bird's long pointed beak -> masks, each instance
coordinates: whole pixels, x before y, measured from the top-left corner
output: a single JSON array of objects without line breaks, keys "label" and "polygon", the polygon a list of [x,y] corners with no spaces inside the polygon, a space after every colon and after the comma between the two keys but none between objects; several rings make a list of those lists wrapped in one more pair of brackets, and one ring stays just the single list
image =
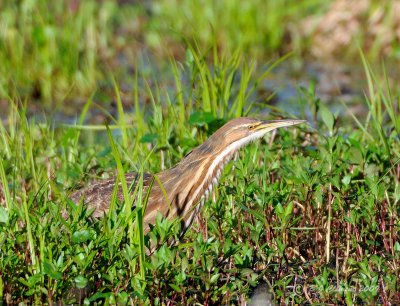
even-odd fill
[{"label": "bird's long pointed beak", "polygon": [[282,127],[291,126],[306,122],[306,120],[292,119],[285,119],[281,120],[277,120],[265,121],[261,121],[259,125],[258,125],[256,129],[259,130],[265,130],[265,129],[269,131]]}]

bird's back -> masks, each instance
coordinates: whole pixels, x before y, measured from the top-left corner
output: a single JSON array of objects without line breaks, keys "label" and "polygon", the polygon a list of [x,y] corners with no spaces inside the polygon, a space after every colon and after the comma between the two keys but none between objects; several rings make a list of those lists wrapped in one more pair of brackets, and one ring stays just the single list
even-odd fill
[{"label": "bird's back", "polygon": [[[110,204],[112,196],[116,181],[116,177],[113,178],[95,182],[85,188],[76,191],[71,194],[69,198],[75,203],[79,203],[83,199],[84,203],[87,205],[89,210],[94,209],[93,216],[97,218],[102,217],[109,209]],[[135,189],[136,185],[139,180],[139,174],[134,172],[125,175],[126,182],[127,186],[132,193]],[[149,186],[154,176],[148,173],[143,173],[143,186],[145,187]],[[121,203],[124,199],[123,192],[121,183],[119,183],[117,194],[117,198]]]}]

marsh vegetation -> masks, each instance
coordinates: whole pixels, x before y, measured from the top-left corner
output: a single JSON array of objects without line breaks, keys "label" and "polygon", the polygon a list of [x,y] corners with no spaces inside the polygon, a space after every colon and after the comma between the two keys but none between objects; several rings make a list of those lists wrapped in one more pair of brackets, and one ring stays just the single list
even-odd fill
[{"label": "marsh vegetation", "polygon": [[[24,1],[0,3],[0,298],[7,304],[49,304],[64,303],[137,305],[205,304],[244,304],[258,284],[267,281],[271,284],[277,303],[284,305],[321,303],[336,305],[373,304],[394,305],[400,302],[400,207],[400,134],[399,86],[396,68],[399,63],[399,15],[390,13],[399,9],[393,1],[366,1],[344,19],[336,16],[340,10],[351,10],[341,1],[172,1]],[[204,206],[201,216],[183,238],[179,239],[179,225],[159,217],[142,242],[137,226],[138,209],[128,210],[116,198],[109,213],[104,219],[94,219],[86,208],[67,199],[72,191],[92,181],[131,171],[155,173],[172,166],[225,122],[238,116],[255,116],[270,119],[294,117],[308,120],[309,124],[278,131],[247,147],[225,169],[218,188]],[[327,24],[332,20],[340,24],[337,43],[330,47],[325,39],[335,30]],[[64,210],[70,212],[68,220],[61,217]],[[142,196],[139,191],[129,196]]]}]

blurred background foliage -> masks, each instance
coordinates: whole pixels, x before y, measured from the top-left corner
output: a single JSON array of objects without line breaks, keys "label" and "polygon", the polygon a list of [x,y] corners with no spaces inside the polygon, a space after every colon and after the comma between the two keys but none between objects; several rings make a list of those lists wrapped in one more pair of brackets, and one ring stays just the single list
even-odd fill
[{"label": "blurred background foliage", "polygon": [[337,66],[341,63],[359,61],[359,47],[365,52],[368,59],[378,64],[382,58],[389,61],[396,60],[400,57],[399,43],[400,33],[400,4],[396,1],[386,0],[382,1],[366,0],[354,1],[338,0],[332,1],[310,0],[302,1],[254,0],[250,1],[174,0],[138,1],[121,0],[117,1],[71,0],[57,1],[22,0],[18,1],[1,1],[0,7],[0,99],[4,105],[11,97],[48,107],[65,106],[66,102],[85,101],[96,89],[107,87],[111,74],[119,80],[128,79],[137,69],[141,73],[163,69],[171,57],[183,62],[188,45],[192,45],[202,52],[208,52],[215,46],[218,53],[228,55],[240,50],[247,58],[261,63],[293,51],[293,62],[298,71],[306,70],[307,63],[317,61],[330,66]]}]

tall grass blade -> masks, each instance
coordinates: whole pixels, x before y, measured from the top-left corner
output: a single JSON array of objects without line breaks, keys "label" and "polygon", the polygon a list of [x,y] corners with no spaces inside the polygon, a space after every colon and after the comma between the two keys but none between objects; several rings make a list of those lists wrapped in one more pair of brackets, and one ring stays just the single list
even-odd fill
[{"label": "tall grass blade", "polygon": [[3,192],[5,200],[6,207],[8,211],[9,212],[10,212],[13,206],[12,205],[11,197],[8,184],[8,180],[7,180],[4,168],[3,160],[4,159],[0,158],[0,180],[3,187]]},{"label": "tall grass blade", "polygon": [[121,129],[122,142],[124,149],[128,148],[128,142],[127,127],[127,123],[125,119],[125,116],[122,102],[120,94],[119,88],[114,78],[112,78],[112,80],[116,97],[116,101],[118,113],[118,125],[119,125]]}]

